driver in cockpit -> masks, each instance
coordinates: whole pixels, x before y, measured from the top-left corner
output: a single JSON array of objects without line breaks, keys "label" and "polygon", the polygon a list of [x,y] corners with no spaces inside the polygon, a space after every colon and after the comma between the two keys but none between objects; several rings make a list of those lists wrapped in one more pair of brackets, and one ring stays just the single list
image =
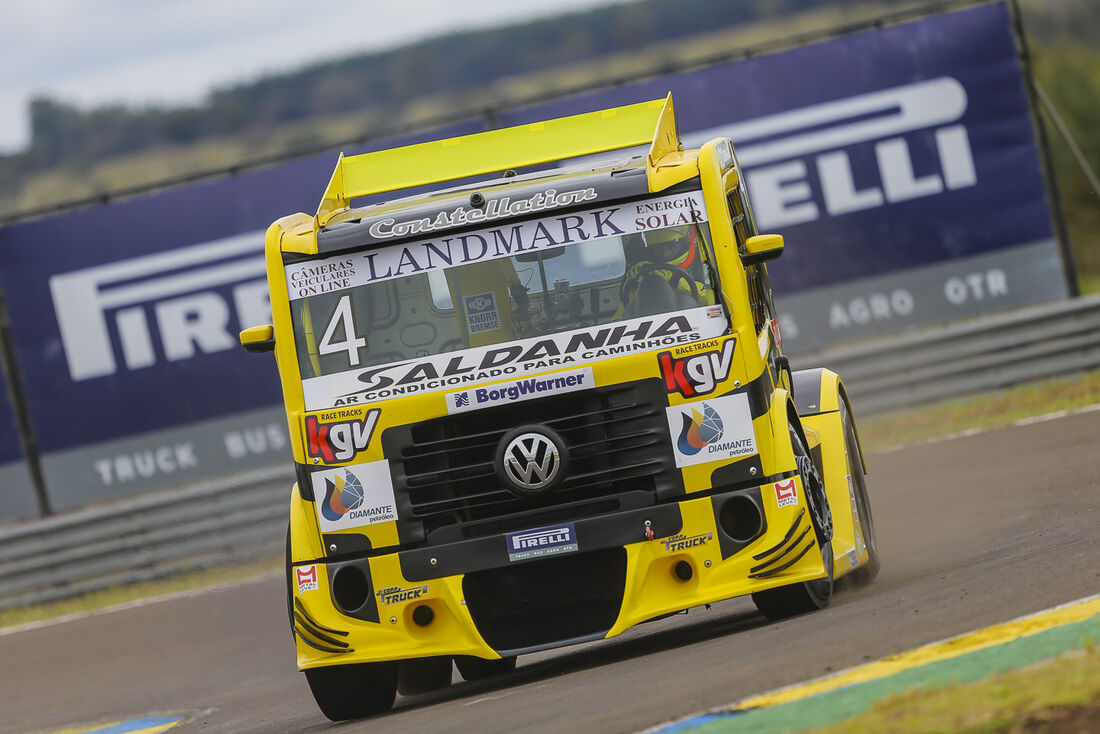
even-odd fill
[{"label": "driver in cockpit", "polygon": [[645,244],[644,257],[626,270],[621,296],[624,310],[635,300],[642,277],[650,274],[664,279],[673,290],[693,300],[696,305],[714,304],[714,292],[709,286],[700,280],[703,276],[704,268],[695,230],[689,226],[676,226],[645,232],[641,235]]}]

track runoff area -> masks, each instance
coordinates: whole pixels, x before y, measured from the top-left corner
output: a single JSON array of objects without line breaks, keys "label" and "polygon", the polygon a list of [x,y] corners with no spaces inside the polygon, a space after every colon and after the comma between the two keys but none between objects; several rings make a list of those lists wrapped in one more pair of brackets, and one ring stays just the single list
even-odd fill
[{"label": "track runoff area", "polygon": [[[1100,594],[1080,600],[927,645],[806,682],[762,694],[646,730],[645,734],[775,734],[819,727],[861,714],[875,701],[920,686],[969,683],[999,672],[1020,668],[1084,646],[1090,641],[1100,638]],[[47,734],[161,734],[188,720],[177,716],[150,717],[60,729]]]},{"label": "track runoff area", "polygon": [[877,700],[921,686],[969,683],[999,672],[1017,669],[1052,657],[1066,651],[1083,647],[1091,640],[1100,639],[1100,594],[904,652],[820,678],[756,696],[647,730],[644,734],[769,734],[821,727],[863,713]]}]

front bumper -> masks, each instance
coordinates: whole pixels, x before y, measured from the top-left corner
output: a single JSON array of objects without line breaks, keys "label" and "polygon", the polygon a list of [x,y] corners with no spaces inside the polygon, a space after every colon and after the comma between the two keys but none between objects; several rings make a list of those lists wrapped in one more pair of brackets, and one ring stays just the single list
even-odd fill
[{"label": "front bumper", "polygon": [[799,477],[795,476],[757,487],[573,521],[576,549],[527,560],[511,560],[505,534],[370,557],[295,564],[299,570],[316,565],[315,584],[292,584],[294,625],[299,668],[461,654],[492,659],[614,636],[643,621],[696,606],[771,588],[823,577],[825,571],[810,522]]}]

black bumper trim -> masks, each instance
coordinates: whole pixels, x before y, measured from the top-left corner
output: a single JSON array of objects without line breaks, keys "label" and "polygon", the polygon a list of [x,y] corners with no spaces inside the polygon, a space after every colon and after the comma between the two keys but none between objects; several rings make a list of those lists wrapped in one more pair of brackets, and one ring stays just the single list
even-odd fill
[{"label": "black bumper trim", "polygon": [[502,658],[507,657],[529,654],[583,643],[605,639],[609,630],[603,631],[568,639],[545,643],[528,647],[497,651]]},{"label": "black bumper trim", "polygon": [[[420,582],[532,561],[509,561],[505,534],[398,552],[401,574],[410,582]],[[572,521],[576,531],[579,552],[622,546],[645,540],[645,520],[650,521],[656,539],[675,535],[681,531],[683,522],[679,504],[672,503]]]},{"label": "black bumper trim", "polygon": [[759,561],[774,553],[787,544],[797,530],[806,511],[803,506],[784,537],[781,541],[770,548],[754,555],[753,558]]},{"label": "black bumper trim", "polygon": [[338,648],[347,649],[351,647],[348,643],[334,639],[323,633],[312,625],[304,618],[299,613],[294,615],[296,623],[313,637],[323,642]]},{"label": "black bumper trim", "polygon": [[796,556],[780,566],[764,571],[757,573],[750,573],[748,578],[763,578],[775,575],[785,570],[801,559],[810,549],[816,547],[816,539],[812,539]]},{"label": "black bumper trim", "polygon": [[322,652],[334,654],[346,654],[354,652],[354,649],[350,648],[345,649],[337,648],[332,648],[317,644],[307,638],[296,628],[294,629],[295,635],[304,643],[309,646]]}]

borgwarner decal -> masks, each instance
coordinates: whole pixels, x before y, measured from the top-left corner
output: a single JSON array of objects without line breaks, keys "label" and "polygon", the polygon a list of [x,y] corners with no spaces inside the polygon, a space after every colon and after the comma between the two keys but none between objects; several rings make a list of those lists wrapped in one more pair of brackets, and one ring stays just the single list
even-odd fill
[{"label": "borgwarner decal", "polygon": [[696,191],[564,215],[501,225],[496,227],[409,244],[387,246],[364,252],[287,265],[285,271],[290,301],[428,271],[485,261],[607,237],[637,233],[674,226],[700,223],[708,220],[701,192]]},{"label": "borgwarner decal", "polygon": [[488,347],[479,347],[378,367],[348,371],[302,380],[306,410],[323,410],[335,406],[363,404],[399,396],[452,388],[467,388],[478,384],[545,371],[556,368],[576,366],[630,353],[665,349],[715,337],[725,331],[727,323],[722,314],[711,314],[707,306],[676,313],[644,317]]},{"label": "borgwarner decal", "polygon": [[397,519],[395,501],[388,460],[378,461],[313,472],[311,479],[321,530],[325,532],[370,525]]},{"label": "borgwarner decal", "polygon": [[666,415],[677,467],[681,467],[734,458],[757,453],[747,394],[740,393],[667,408]]},{"label": "borgwarner decal", "polygon": [[590,367],[498,383],[446,394],[448,413],[453,414],[490,406],[519,402],[547,396],[587,389],[595,386],[593,372]]}]

